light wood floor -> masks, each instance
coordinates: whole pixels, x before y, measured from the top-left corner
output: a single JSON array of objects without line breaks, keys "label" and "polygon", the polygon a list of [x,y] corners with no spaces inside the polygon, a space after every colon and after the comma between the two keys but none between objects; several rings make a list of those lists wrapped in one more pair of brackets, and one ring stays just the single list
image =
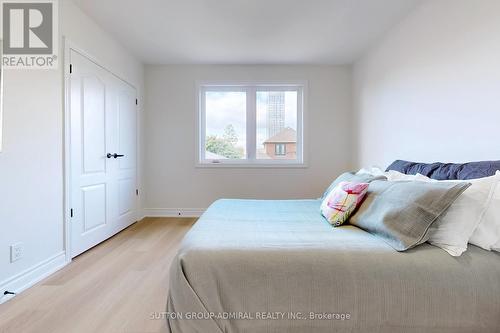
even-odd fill
[{"label": "light wood floor", "polygon": [[176,218],[147,218],[131,226],[110,239],[77,257],[73,262],[58,272],[0,306],[0,332],[68,333],[77,332],[165,332],[165,321],[150,319],[151,313],[165,311],[168,288],[168,274],[170,264],[177,251],[180,241],[196,219]]}]

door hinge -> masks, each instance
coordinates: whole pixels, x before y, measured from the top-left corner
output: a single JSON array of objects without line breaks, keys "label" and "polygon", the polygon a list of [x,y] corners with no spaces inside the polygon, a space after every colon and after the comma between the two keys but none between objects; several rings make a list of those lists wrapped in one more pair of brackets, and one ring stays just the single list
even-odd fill
[{"label": "door hinge", "polygon": [[70,75],[73,71],[73,66],[71,63],[69,69]]},{"label": "door hinge", "polygon": [[72,207],[70,210],[70,217],[72,218],[74,215]]},{"label": "door hinge", "polygon": [[139,190],[137,188],[136,190],[136,194],[138,197],[139,193]]},{"label": "door hinge", "polygon": [[138,99],[135,100],[136,104],[137,106],[138,104]]}]

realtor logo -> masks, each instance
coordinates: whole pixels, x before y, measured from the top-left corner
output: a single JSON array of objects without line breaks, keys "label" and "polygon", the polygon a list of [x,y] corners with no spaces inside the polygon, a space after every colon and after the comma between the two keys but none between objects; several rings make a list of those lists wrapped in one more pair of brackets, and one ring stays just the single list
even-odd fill
[{"label": "realtor logo", "polygon": [[57,28],[57,2],[54,0],[40,1],[33,0],[29,1],[2,1],[3,41],[3,56],[2,63],[5,68],[36,68],[40,69],[57,68],[57,44],[58,39]]}]

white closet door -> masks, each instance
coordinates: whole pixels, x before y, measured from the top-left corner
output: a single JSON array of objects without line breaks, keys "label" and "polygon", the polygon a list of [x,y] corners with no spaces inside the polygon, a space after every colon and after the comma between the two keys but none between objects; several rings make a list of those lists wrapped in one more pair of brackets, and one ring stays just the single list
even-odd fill
[{"label": "white closet door", "polygon": [[114,136],[117,152],[121,155],[114,164],[113,174],[115,177],[117,194],[116,201],[116,205],[117,211],[114,213],[117,219],[115,226],[117,232],[128,226],[136,220],[136,144],[137,140],[136,129],[137,116],[136,107],[136,90],[122,81],[117,83],[117,105],[116,136]]},{"label": "white closet door", "polygon": [[136,210],[136,116],[135,89],[106,70],[75,51],[71,51],[70,58],[72,69],[70,80],[70,189],[70,201],[73,216],[70,221],[71,235],[71,253],[73,257],[101,242],[135,221]]}]

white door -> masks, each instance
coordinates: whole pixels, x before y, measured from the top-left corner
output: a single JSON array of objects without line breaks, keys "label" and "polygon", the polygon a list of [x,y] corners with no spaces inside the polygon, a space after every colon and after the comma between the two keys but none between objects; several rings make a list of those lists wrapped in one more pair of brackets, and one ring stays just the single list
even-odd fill
[{"label": "white door", "polygon": [[115,230],[116,232],[128,226],[136,220],[136,141],[136,91],[123,81],[119,81],[117,87],[117,110],[116,130],[115,141],[116,150],[121,156],[113,164],[113,172],[117,195],[116,199],[116,206],[117,210],[114,215],[116,219]]},{"label": "white door", "polygon": [[73,257],[101,242],[134,222],[136,215],[136,94],[135,89],[92,61],[72,49],[70,55],[71,68],[70,81],[70,198],[72,216],[70,220],[71,238],[71,256]]}]

